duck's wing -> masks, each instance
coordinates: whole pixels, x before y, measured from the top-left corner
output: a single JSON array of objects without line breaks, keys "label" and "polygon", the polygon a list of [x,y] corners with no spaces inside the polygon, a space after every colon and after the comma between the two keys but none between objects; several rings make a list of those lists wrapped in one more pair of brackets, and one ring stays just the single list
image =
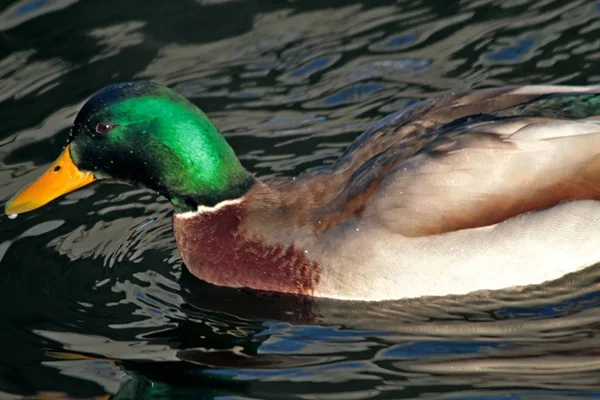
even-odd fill
[{"label": "duck's wing", "polygon": [[448,94],[415,103],[379,121],[366,131],[351,144],[340,158],[336,165],[342,169],[348,164],[359,165],[373,157],[389,149],[393,149],[398,160],[407,159],[437,138],[440,134],[467,123],[511,117],[544,117],[562,119],[581,119],[600,115],[600,86],[524,86],[516,87],[488,89]]},{"label": "duck's wing", "polygon": [[494,224],[525,212],[548,208],[565,201],[583,199],[600,199],[600,121],[581,121],[529,118],[516,121],[481,123],[469,126],[451,134],[455,138],[441,138],[410,159],[397,165],[382,179],[371,197],[366,201],[364,215],[376,218],[389,229],[407,236],[423,236]]},{"label": "duck's wing", "polygon": [[564,201],[580,199],[598,199],[600,195],[600,113],[600,87],[573,87],[531,86],[522,88],[496,89],[445,96],[426,101],[390,117],[363,134],[345,153],[329,182],[344,179],[335,194],[314,211],[313,217],[324,230],[348,220],[368,217],[392,231],[408,236],[422,236],[494,224],[522,213],[550,207]]}]

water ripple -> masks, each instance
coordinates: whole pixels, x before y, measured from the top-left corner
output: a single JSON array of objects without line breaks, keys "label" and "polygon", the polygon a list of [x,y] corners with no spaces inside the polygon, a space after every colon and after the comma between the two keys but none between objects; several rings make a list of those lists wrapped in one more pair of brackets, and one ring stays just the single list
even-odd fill
[{"label": "water ripple", "polygon": [[[268,296],[213,287],[193,279],[182,265],[171,228],[171,209],[166,200],[146,190],[118,184],[96,184],[11,221],[0,215],[0,340],[4,349],[0,370],[0,397],[15,398],[37,394],[79,398],[119,393],[124,398],[282,398],[295,394],[297,398],[581,399],[598,397],[599,292],[588,283],[598,279],[599,271],[526,296],[518,292],[470,298],[367,304]],[[194,2],[131,2],[112,8],[99,1],[22,0],[10,2],[0,13],[0,119],[0,200],[5,200],[44,171],[63,148],[73,117],[88,95],[115,81],[144,78],[168,84],[204,109],[235,148],[244,165],[259,176],[290,175],[332,163],[360,132],[383,116],[424,97],[473,88],[528,83],[600,83],[600,6],[595,0],[506,0],[326,2],[260,2],[240,0],[198,0]]]}]

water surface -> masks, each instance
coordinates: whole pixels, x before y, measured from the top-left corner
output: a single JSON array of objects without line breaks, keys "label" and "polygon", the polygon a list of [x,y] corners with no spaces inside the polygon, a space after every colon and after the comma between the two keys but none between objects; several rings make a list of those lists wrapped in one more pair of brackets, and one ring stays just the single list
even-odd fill
[{"label": "water surface", "polygon": [[[13,220],[0,215],[0,399],[38,395],[80,398],[109,395],[115,398],[372,399],[429,398],[452,399],[583,399],[600,397],[599,368],[600,303],[589,276],[531,296],[509,293],[493,298],[454,299],[364,305],[282,297],[265,297],[210,287],[189,276],[183,268],[170,227],[171,208],[164,199],[149,191],[118,184],[96,184]],[[600,4],[595,1],[451,0],[362,1],[334,0],[193,0],[179,1],[22,0],[4,3],[0,16],[0,203],[41,174],[61,151],[74,115],[88,96],[106,85],[135,78],[152,79],[175,89],[203,108],[227,137],[246,167],[259,176],[290,175],[333,162],[357,135],[376,120],[418,99],[459,90],[529,83],[560,84],[600,83]]]}]

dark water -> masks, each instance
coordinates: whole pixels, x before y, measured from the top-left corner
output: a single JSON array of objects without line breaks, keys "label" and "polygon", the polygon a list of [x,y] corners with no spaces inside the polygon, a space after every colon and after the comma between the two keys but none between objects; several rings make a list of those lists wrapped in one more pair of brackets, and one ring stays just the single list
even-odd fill
[{"label": "dark water", "polygon": [[[209,287],[185,273],[170,229],[170,205],[152,192],[121,185],[99,184],[74,193],[13,221],[0,215],[0,399],[34,395],[85,398],[110,394],[116,398],[363,399],[437,398],[448,399],[583,399],[600,397],[600,293],[589,288],[590,280],[564,282],[555,290],[528,297],[516,293],[487,298],[364,305],[256,295]],[[600,4],[594,1],[461,0],[384,1],[312,0],[293,1],[263,0],[129,1],[23,0],[2,3],[0,22],[0,202],[39,175],[60,152],[75,113],[88,96],[107,84],[137,78],[153,79],[173,87],[203,108],[230,140],[245,165],[259,176],[295,173],[332,162],[352,139],[372,122],[414,100],[455,90],[523,83],[586,84],[600,82]]]}]

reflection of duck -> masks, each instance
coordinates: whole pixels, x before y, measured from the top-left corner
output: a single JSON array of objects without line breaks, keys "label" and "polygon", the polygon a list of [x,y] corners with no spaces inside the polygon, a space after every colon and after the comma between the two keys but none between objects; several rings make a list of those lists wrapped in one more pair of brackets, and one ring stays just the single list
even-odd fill
[{"label": "reflection of duck", "polygon": [[[148,398],[152,393],[167,398],[209,390],[222,391],[221,396],[263,393],[289,393],[289,382],[305,386],[313,393],[323,389],[322,383],[339,384],[338,394],[350,378],[370,377],[364,384],[371,388],[393,388],[400,382],[407,387],[431,386],[432,379],[450,386],[472,381],[485,382],[487,387],[505,386],[507,381],[517,382],[523,387],[555,386],[587,388],[597,384],[593,377],[597,370],[597,340],[594,336],[599,319],[597,294],[589,293],[563,302],[556,299],[535,306],[536,299],[529,299],[507,308],[503,307],[485,312],[471,310],[479,304],[462,303],[462,308],[446,312],[441,306],[437,316],[406,312],[407,299],[399,302],[362,303],[366,307],[372,307],[368,323],[364,311],[356,307],[320,309],[331,314],[326,325],[279,323],[273,320],[252,321],[238,316],[195,308],[203,304],[186,305],[188,317],[169,327],[143,333],[136,329],[129,333],[120,329],[110,333],[120,339],[69,332],[35,331],[47,340],[47,346],[59,350],[45,353],[52,358],[45,365],[60,369],[61,374],[75,373],[86,380],[99,382],[101,377],[94,369],[102,368],[101,373],[115,369],[115,363],[132,379],[123,384],[114,398]],[[244,300],[276,310],[278,306],[277,296],[249,296]],[[222,304],[213,297],[226,289],[213,287],[211,304],[206,298],[206,305]],[[352,327],[356,319],[363,320],[363,330]],[[342,307],[353,302],[336,301]],[[397,326],[390,331],[385,331],[393,322]],[[547,315],[546,309],[551,309],[557,314]],[[407,380],[404,371],[409,371],[411,379]],[[565,379],[555,380],[557,372]],[[105,389],[113,393],[114,384]],[[112,378],[123,378],[123,373]]]},{"label": "reflection of duck", "polygon": [[167,88],[144,81],[109,86],[91,98],[78,113],[67,148],[45,175],[14,197],[5,207],[9,215],[29,211],[97,179],[112,178],[151,187],[169,199],[175,208],[174,231],[185,263],[195,276],[217,285],[304,294],[334,298],[374,300],[453,294],[534,284],[552,280],[600,261],[600,208],[598,204],[600,125],[595,115],[600,113],[600,87],[530,87],[494,89],[448,95],[420,102],[382,120],[357,139],[334,165],[298,177],[261,182],[245,170],[216,128],[199,109]]}]

